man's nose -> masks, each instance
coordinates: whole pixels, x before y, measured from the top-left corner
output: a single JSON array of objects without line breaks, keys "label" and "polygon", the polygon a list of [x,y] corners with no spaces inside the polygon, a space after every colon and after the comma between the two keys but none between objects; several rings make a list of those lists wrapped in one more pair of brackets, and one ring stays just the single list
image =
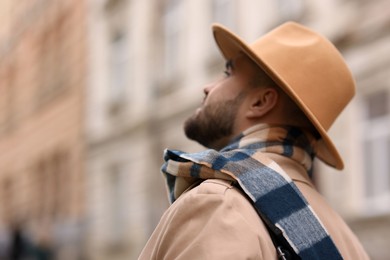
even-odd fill
[{"label": "man's nose", "polygon": [[207,96],[209,92],[210,92],[213,87],[213,85],[211,84],[207,84],[209,85],[206,85],[203,89],[204,94]]}]

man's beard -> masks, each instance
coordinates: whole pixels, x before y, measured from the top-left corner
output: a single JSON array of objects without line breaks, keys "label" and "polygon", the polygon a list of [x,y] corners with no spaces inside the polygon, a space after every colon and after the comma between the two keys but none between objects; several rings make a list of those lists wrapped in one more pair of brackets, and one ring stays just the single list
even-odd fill
[{"label": "man's beard", "polygon": [[218,102],[206,105],[198,113],[194,113],[191,117],[186,120],[184,124],[184,132],[189,139],[196,141],[207,148],[217,148],[213,146],[224,138],[232,137],[238,109],[243,100],[243,96],[241,92],[234,100],[224,101],[218,101]]}]

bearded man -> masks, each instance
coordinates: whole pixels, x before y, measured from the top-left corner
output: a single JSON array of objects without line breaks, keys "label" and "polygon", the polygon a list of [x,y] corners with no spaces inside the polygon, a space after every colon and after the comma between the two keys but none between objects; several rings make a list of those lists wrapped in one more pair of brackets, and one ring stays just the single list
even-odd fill
[{"label": "bearded man", "polygon": [[171,204],[138,259],[224,259],[369,259],[359,241],[339,215],[335,212],[318,192],[312,182],[314,157],[337,169],[343,169],[343,162],[327,132],[334,121],[354,95],[355,87],[351,74],[339,52],[328,40],[300,24],[289,22],[276,28],[250,45],[221,25],[213,25],[213,31],[216,42],[227,62],[224,77],[204,87],[205,98],[201,107],[185,122],[184,129],[187,137],[209,148],[202,152],[190,154],[167,149],[162,170],[167,181]]}]

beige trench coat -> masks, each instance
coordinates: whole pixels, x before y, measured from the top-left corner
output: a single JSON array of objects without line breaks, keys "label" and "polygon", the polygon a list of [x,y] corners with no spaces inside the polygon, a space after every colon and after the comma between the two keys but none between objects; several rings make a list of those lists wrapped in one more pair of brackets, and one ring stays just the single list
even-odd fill
[{"label": "beige trench coat", "polygon": [[[181,195],[164,214],[141,254],[138,260],[171,260],[175,259],[186,260],[206,260],[277,259],[275,248],[265,226],[251,204],[241,192],[228,181],[209,179]],[[268,154],[270,158],[277,162],[289,175],[306,198],[330,234],[344,259],[369,259],[361,244],[342,219],[329,205],[314,187],[302,166],[288,158],[273,154]]]}]

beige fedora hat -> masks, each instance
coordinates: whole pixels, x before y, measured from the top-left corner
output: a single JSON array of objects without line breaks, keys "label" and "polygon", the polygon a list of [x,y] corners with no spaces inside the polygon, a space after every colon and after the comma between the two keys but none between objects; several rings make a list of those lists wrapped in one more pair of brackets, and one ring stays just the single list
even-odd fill
[{"label": "beige fedora hat", "polygon": [[259,65],[298,105],[317,129],[322,138],[317,143],[315,148],[317,157],[329,165],[338,169],[343,169],[344,165],[340,155],[327,133],[332,124],[355,94],[355,85],[352,75],[340,53],[329,40],[307,28],[294,22],[287,22],[274,29],[251,44],[247,44],[236,35],[221,25],[213,24],[213,33],[217,44],[225,59],[229,60],[242,53],[246,55]]}]

